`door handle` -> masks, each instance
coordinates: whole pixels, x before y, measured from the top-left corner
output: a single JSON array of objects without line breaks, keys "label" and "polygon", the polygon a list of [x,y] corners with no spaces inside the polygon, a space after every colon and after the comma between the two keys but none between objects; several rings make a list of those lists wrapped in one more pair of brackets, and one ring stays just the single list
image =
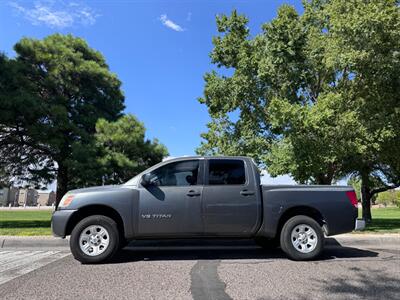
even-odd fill
[{"label": "door handle", "polygon": [[253,191],[243,190],[239,192],[241,193],[240,194],[244,196],[254,195],[256,193]]},{"label": "door handle", "polygon": [[197,192],[193,190],[190,190],[187,194],[187,196],[192,197],[196,196],[200,196],[202,194],[199,192]]}]

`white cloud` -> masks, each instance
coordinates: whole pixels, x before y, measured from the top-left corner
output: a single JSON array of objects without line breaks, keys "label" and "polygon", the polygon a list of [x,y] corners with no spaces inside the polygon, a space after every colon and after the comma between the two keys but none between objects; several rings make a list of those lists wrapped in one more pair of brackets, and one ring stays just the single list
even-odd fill
[{"label": "white cloud", "polygon": [[45,25],[54,28],[60,29],[73,26],[74,25],[93,25],[99,15],[91,8],[84,3],[74,2],[67,3],[63,1],[46,0],[48,1],[37,1],[32,5],[27,3],[21,4],[18,2],[9,2],[9,5],[14,8],[15,11],[29,21],[34,25]]},{"label": "white cloud", "polygon": [[168,18],[166,14],[164,14],[160,16],[160,20],[164,26],[165,26],[175,31],[180,32],[184,31],[184,29],[182,27],[171,20],[169,19]]}]

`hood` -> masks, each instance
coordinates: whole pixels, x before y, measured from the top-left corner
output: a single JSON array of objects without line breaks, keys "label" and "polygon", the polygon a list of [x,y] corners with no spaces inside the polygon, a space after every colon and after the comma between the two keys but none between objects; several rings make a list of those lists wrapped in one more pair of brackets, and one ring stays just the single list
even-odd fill
[{"label": "hood", "polygon": [[69,194],[79,194],[93,192],[99,192],[110,191],[120,189],[124,187],[123,185],[106,185],[104,186],[99,186],[84,188],[72,190],[68,191]]}]

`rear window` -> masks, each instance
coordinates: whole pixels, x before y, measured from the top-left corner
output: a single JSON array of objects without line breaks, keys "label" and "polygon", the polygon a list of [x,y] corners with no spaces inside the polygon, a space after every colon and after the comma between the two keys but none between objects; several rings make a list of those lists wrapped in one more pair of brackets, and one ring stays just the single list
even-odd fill
[{"label": "rear window", "polygon": [[246,180],[245,177],[245,171],[244,162],[241,160],[215,159],[217,160],[209,160],[208,181],[209,185],[240,185],[244,184]]}]

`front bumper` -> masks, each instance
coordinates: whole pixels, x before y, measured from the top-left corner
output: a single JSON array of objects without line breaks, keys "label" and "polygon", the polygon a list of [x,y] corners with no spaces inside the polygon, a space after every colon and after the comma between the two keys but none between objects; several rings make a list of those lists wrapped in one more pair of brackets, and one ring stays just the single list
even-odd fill
[{"label": "front bumper", "polygon": [[365,229],[366,224],[364,220],[360,219],[356,219],[355,223],[355,227],[354,230],[356,231],[360,231]]},{"label": "front bumper", "polygon": [[77,210],[58,210],[53,213],[51,221],[51,227],[53,235],[53,236],[65,238],[66,234],[67,226],[68,222],[72,216],[76,211]]}]

